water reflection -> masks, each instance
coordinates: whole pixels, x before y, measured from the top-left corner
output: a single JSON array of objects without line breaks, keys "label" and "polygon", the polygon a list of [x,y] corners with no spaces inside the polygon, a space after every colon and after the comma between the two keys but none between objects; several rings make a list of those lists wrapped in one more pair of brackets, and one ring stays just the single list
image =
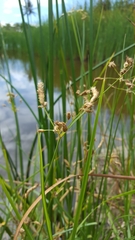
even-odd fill
[{"label": "water reflection", "polygon": [[[38,112],[36,102],[37,104],[37,95],[35,91],[34,81],[31,77],[31,72],[29,62],[25,60],[24,62],[20,59],[9,58],[8,61],[12,84],[20,93],[26,101],[30,106],[37,117]],[[8,97],[7,94],[8,90],[7,85],[3,78],[1,76],[0,79],[0,127],[2,136],[6,146],[12,157],[15,158],[15,151],[16,147],[15,146],[15,137],[16,139],[15,132],[16,134],[15,128],[16,128],[14,119],[14,115],[11,109],[11,105],[8,101]],[[25,151],[24,154],[27,155],[29,154],[29,149],[37,129],[37,125],[36,121],[34,117],[30,111],[20,97],[16,93],[15,100],[16,104],[19,123],[20,127],[20,131],[22,143],[22,149]],[[54,111],[55,119],[59,119],[58,115],[62,112],[62,104],[60,99],[55,106]],[[1,59],[1,74],[8,80],[9,80],[7,68],[5,62]],[[57,81],[55,81],[54,99],[57,99],[60,94],[59,86],[57,85]],[[3,160],[1,149],[0,152],[0,164]],[[38,81],[42,80],[38,74]],[[59,79],[58,77],[54,79]],[[28,159],[28,157],[25,158]]]},{"label": "water reflection", "polygon": [[[9,57],[8,62],[13,86],[18,90],[30,106],[34,112],[37,117],[37,108],[36,101],[37,103],[36,97],[37,98],[35,90],[34,82],[32,76],[29,62],[27,58],[21,59],[17,59],[13,56]],[[16,144],[15,137],[16,139],[15,132],[15,125],[14,118],[10,103],[7,102],[8,97],[6,95],[8,91],[7,86],[5,82],[1,76],[0,79],[0,127],[2,136],[6,146],[8,150],[12,157],[12,158],[16,158],[15,155]],[[22,143],[22,148],[24,152],[25,159],[28,159],[29,149],[31,145],[33,139],[36,132],[37,126],[36,120],[19,96],[16,95],[15,100],[17,108],[20,127],[20,131]],[[54,82],[55,89],[54,94],[54,99],[57,99],[60,93],[60,74],[57,60],[55,63]],[[100,123],[97,131],[99,134],[99,138],[98,136],[97,145],[101,139],[100,133],[101,129],[106,129],[107,123],[110,115],[108,110],[106,108],[102,116],[102,112],[100,116],[101,122],[105,125],[100,127]],[[62,111],[62,104],[60,99],[55,106],[54,111],[55,119],[58,120],[60,115]],[[1,74],[8,80],[8,75],[7,68],[5,63],[1,58],[0,67]],[[80,76],[80,64],[78,61],[74,61],[76,77]],[[41,80],[41,71],[40,66],[37,66],[38,58],[36,64],[37,68],[36,70],[37,72],[38,80]],[[72,75],[71,74],[70,62],[67,61],[68,76]],[[0,152],[0,163],[3,163],[3,159],[1,149]],[[83,67],[87,70],[87,63],[85,63]],[[106,95],[107,99],[110,95],[109,90]],[[71,106],[67,103],[67,112]],[[3,174],[1,167],[0,169],[0,173]],[[120,136],[118,131],[117,136],[118,137]],[[65,79],[65,83],[69,79]],[[98,76],[98,74],[94,76]]]},{"label": "water reflection", "polygon": [[[2,136],[7,148],[13,159],[15,158],[16,141],[15,140],[16,136],[14,116],[12,111],[11,108],[11,104],[7,102],[8,98],[6,94],[7,94],[8,90],[7,86],[5,82],[1,77],[0,80],[0,97],[1,95],[0,102],[0,124],[1,132]],[[9,66],[11,77],[12,83],[15,87],[22,95],[30,105],[33,110],[34,110],[35,114],[37,114],[37,110],[35,105],[36,97],[35,92],[34,85],[33,81],[28,81],[27,74],[25,70],[25,66],[22,61],[19,60],[9,59]],[[19,124],[20,124],[20,130],[22,142],[22,149],[26,150],[26,153],[30,152],[29,151],[29,141],[34,137],[34,133],[36,128],[36,123],[32,115],[28,109],[25,105],[21,100],[19,96],[16,95],[15,100],[17,108]],[[6,65],[3,61],[2,65],[1,74],[8,80],[9,80]],[[2,153],[0,150],[0,161],[2,164]],[[4,105],[6,107],[3,107],[3,103]]]}]

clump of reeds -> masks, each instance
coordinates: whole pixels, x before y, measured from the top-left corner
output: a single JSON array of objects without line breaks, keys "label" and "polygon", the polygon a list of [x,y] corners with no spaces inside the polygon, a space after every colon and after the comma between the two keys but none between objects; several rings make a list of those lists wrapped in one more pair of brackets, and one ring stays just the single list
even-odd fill
[{"label": "clump of reeds", "polygon": [[[116,175],[117,173],[125,175],[134,175],[134,109],[135,103],[133,90],[132,102],[127,95],[123,100],[121,108],[126,103],[130,113],[130,126],[129,133],[125,137],[125,120],[122,125],[120,142],[122,146],[121,154],[113,156],[114,148],[117,148],[117,136],[119,121],[123,120],[121,110],[118,118],[115,119],[116,108],[118,105],[120,95],[123,89],[115,85],[116,82],[125,84],[134,88],[134,77],[125,79],[129,71],[133,67],[134,63],[132,58],[126,57],[123,67],[119,72],[114,61],[106,60],[107,63],[100,76],[93,81],[90,75],[92,71],[92,57],[90,60],[89,71],[85,72],[82,60],[81,64],[79,89],[76,93],[77,85],[74,71],[72,34],[70,26],[72,26],[78,51],[81,57],[84,55],[86,41],[85,37],[90,35],[92,40],[93,35],[85,34],[85,26],[87,29],[87,20],[89,25],[94,23],[91,15],[87,15],[85,10],[81,11],[81,23],[83,26],[83,34],[79,32],[78,17],[73,11],[69,17],[66,11],[64,1],[62,1],[63,5],[63,15],[61,19],[59,16],[59,11],[57,11],[57,21],[54,22],[52,13],[53,5],[51,0],[49,0],[49,6],[48,37],[49,51],[45,51],[49,55],[45,58],[43,50],[45,46],[43,39],[44,33],[41,24],[39,33],[43,80],[38,83],[35,73],[36,66],[34,65],[31,36],[32,30],[25,24],[23,12],[22,16],[32,69],[33,78],[37,87],[35,91],[38,95],[37,107],[38,111],[38,117],[36,117],[28,104],[27,104],[36,121],[38,126],[42,127],[35,134],[28,156],[25,153],[25,158],[28,162],[26,173],[24,171],[21,158],[19,171],[14,163],[14,159],[10,156],[10,151],[7,150],[2,137],[0,133],[0,141],[5,163],[5,168],[10,181],[0,178],[0,184],[7,200],[3,199],[3,204],[7,211],[2,212],[3,216],[0,220],[2,229],[1,238],[5,230],[11,237],[10,221],[14,218],[16,227],[13,240],[17,240],[18,236],[32,240],[36,238],[47,239],[51,240],[60,238],[72,240],[77,239],[120,239],[120,235],[119,226],[123,230],[123,234],[126,239],[131,239],[134,234],[134,229],[130,229],[132,219],[134,215],[134,205],[131,200],[135,192],[133,184],[128,182],[135,178],[132,176],[122,176]],[[56,122],[54,116],[55,103],[53,98],[54,90],[53,78],[54,74],[54,56],[53,48],[55,45],[55,36],[57,36],[60,68],[59,69],[61,81],[61,93],[58,98],[62,100],[62,109]],[[65,51],[70,55],[73,82],[69,86],[72,97],[72,107],[75,112],[74,117],[71,112],[67,111],[66,100],[66,87],[65,78],[69,79],[66,66]],[[108,178],[117,179],[124,179],[125,184],[119,184],[117,193],[110,196],[109,188],[113,188],[108,183]],[[115,79],[111,77],[112,84],[108,85],[108,80],[107,76],[108,66],[113,68],[119,76]],[[107,101],[110,114],[108,118],[104,120],[103,97]],[[108,93],[111,89],[112,103],[111,107],[108,102],[108,98],[105,93]],[[104,53],[103,40],[106,44],[105,38],[101,36],[99,31],[101,49]],[[19,146],[18,150],[22,151],[22,147],[17,136],[16,146]],[[49,106],[47,107],[45,92],[47,92],[49,100]],[[87,89],[83,90],[85,80],[89,83]],[[101,88],[98,92],[97,81],[101,81]],[[124,147],[128,148],[128,155],[126,160]],[[101,140],[97,148],[97,134]],[[36,184],[37,180],[38,172],[40,177],[39,184]],[[45,77],[47,79],[46,90],[44,84]],[[12,102],[14,98],[11,91],[10,98]],[[112,50],[109,42],[109,48],[107,54]],[[95,54],[100,55],[99,47]],[[108,170],[111,166],[111,174],[108,174]],[[38,3],[38,9],[40,9],[40,0]],[[18,121],[15,126],[19,128]],[[56,142],[55,133],[58,135]],[[102,130],[97,132],[97,128]],[[34,170],[30,167],[34,165]],[[22,10],[21,3],[19,8]],[[106,82],[108,87],[105,89]],[[126,167],[124,162],[127,161]],[[39,189],[35,190],[39,185]],[[15,181],[19,179],[22,181]],[[17,163],[18,157],[15,162]]]}]

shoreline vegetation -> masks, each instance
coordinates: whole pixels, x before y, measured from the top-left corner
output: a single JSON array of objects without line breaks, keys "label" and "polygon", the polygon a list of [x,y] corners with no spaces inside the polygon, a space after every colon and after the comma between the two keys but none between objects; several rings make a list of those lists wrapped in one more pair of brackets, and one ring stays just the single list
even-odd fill
[{"label": "shoreline vegetation", "polygon": [[[126,1],[118,1],[111,5],[110,1],[98,1],[97,6],[90,0],[90,8],[86,3],[83,9],[66,12],[65,0],[62,0],[63,15],[59,15],[59,4],[56,0],[56,17],[53,16],[53,0],[48,0],[48,19],[47,23],[42,23],[40,0],[37,1],[37,6],[39,21],[38,28],[30,25],[31,16],[34,12],[32,1],[26,0],[24,7],[18,0],[22,22],[23,33],[16,24],[16,29],[6,26],[0,28],[1,49],[7,71],[6,77],[0,74],[0,81],[4,81],[7,88],[7,95],[8,101],[15,125],[14,130],[7,126],[12,135],[12,140],[15,146],[13,157],[4,140],[3,127],[1,122],[0,141],[0,149],[4,159],[0,166],[7,177],[0,175],[0,192],[1,196],[0,213],[0,240],[5,238],[17,240],[21,239],[38,240],[86,240],[90,239],[97,240],[127,240],[135,239],[135,220],[134,211],[135,191],[134,187],[135,165],[135,114],[135,89],[134,34],[134,6],[132,2]],[[20,54],[28,54],[35,91],[37,111],[37,116],[20,92],[13,86],[8,61],[8,51],[14,51]],[[19,118],[19,112],[16,106],[16,93],[29,110],[37,124],[37,128],[34,132],[34,136],[29,145],[28,155],[22,147],[22,142]],[[60,86],[60,95],[54,101],[54,61],[57,57]],[[41,81],[38,81],[37,68],[35,61],[35,54],[38,54],[42,70]],[[79,59],[80,63],[80,75],[76,80],[74,61]],[[57,113],[58,119],[54,120],[54,113],[55,105],[60,98],[62,103]],[[93,79],[92,72],[102,65],[101,73]],[[109,118],[106,118],[106,113],[102,111],[103,103],[110,112]],[[70,79],[67,70],[66,59],[69,59],[71,74]],[[109,69],[115,72],[116,77],[108,77]],[[123,112],[125,107],[128,115],[128,125]],[[88,61],[88,71],[85,70],[84,61]],[[67,111],[67,100],[70,107]],[[100,82],[100,89],[96,86]],[[119,102],[122,96],[122,104]]]},{"label": "shoreline vegetation", "polygon": [[[93,13],[92,25],[93,23],[93,38],[96,43],[94,46],[94,57],[93,61],[95,65],[96,64],[111,56],[114,51],[116,53],[123,49],[123,43],[125,40],[125,47],[130,46],[133,42],[135,38],[135,32],[132,25],[130,21],[134,21],[134,5],[129,1],[120,1],[112,3],[110,1],[106,1],[102,2],[98,1],[96,5],[93,6],[92,15]],[[70,37],[72,45],[73,51],[73,56],[74,60],[84,61],[88,61],[91,50],[89,49],[90,35],[90,23],[89,25],[90,18],[89,14],[91,10],[87,3],[84,7],[80,6],[74,10],[67,12],[67,18],[69,23],[69,27]],[[12,26],[9,23],[2,27],[2,31],[4,36],[6,48],[7,52],[13,52],[19,55],[28,54],[27,47],[24,32],[24,24],[17,23]],[[48,57],[49,45],[49,24],[47,20],[41,24],[41,27],[38,23],[34,26],[29,23],[25,22],[25,27],[30,33],[32,40],[34,55],[40,57],[41,55],[40,50],[39,52],[41,42],[39,36],[42,30],[42,40],[45,44],[45,48],[43,49],[43,53]],[[58,37],[57,27],[58,29],[57,17],[53,17],[54,55],[56,59],[59,57],[58,44],[60,38],[63,50],[64,55],[67,60],[70,58],[69,53],[69,46],[67,34],[66,29],[62,26],[65,25],[63,15],[60,15],[59,24],[59,28],[60,32]],[[83,40],[82,38],[83,34],[83,30],[85,35],[83,59],[81,59],[76,41],[76,37],[74,33],[74,27],[77,27],[77,31],[76,33],[79,37],[79,44],[81,45]],[[127,51],[127,55],[131,56],[132,49]],[[0,53],[2,49],[2,43],[0,39]],[[96,40],[97,32],[99,37]]]}]

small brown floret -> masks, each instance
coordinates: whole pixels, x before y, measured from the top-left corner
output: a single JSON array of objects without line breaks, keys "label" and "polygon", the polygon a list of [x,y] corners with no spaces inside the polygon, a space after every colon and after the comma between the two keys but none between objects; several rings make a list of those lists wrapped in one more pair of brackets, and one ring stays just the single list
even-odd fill
[{"label": "small brown floret", "polygon": [[96,88],[97,87],[91,87],[91,91],[93,95],[91,99],[91,103],[94,103],[98,98],[99,93]]},{"label": "small brown floret", "polygon": [[120,74],[122,75],[126,73],[128,71],[124,68],[120,70]]},{"label": "small brown floret", "polygon": [[126,61],[124,64],[124,68],[128,68],[129,67],[129,63]]},{"label": "small brown floret", "polygon": [[46,107],[47,103],[47,102],[44,101],[45,97],[44,90],[44,83],[43,82],[39,82],[38,85],[38,89],[37,90],[39,102],[39,103],[42,105],[38,107]]},{"label": "small brown floret", "polygon": [[126,60],[130,67],[131,66],[132,66],[134,62],[133,58],[128,58],[130,57],[126,56]]},{"label": "small brown floret", "polygon": [[67,119],[69,120],[71,118],[71,114],[72,113],[68,112],[66,114]]},{"label": "small brown floret", "polygon": [[67,128],[66,123],[57,121],[55,122],[54,131],[55,133],[59,134],[63,132],[66,132],[67,130]]},{"label": "small brown floret", "polygon": [[111,61],[108,65],[111,69],[111,67],[114,68],[116,67],[116,63],[115,65],[114,61]]},{"label": "small brown floret", "polygon": [[80,90],[77,90],[76,93],[78,95],[80,95]]}]

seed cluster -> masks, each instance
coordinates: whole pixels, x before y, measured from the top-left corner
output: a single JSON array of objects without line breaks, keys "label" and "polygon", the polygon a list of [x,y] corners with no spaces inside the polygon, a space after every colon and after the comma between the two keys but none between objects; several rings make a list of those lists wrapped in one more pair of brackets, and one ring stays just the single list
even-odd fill
[{"label": "seed cluster", "polygon": [[11,103],[13,98],[15,98],[15,94],[11,92],[8,92],[7,95],[9,98],[8,97],[8,102]]},{"label": "seed cluster", "polygon": [[[123,68],[118,71],[117,68],[117,67],[114,61],[109,62],[108,67],[113,68],[114,68],[115,72],[117,73],[119,77],[118,80],[123,83],[125,84],[126,88],[123,89],[128,93],[132,93],[131,92],[133,93],[132,89],[134,89],[135,87],[135,76],[134,78],[130,78],[128,79],[124,78],[124,76],[128,76],[127,74],[129,71],[130,70],[134,67],[134,59],[130,57],[126,56],[126,59],[123,65]],[[93,82],[98,81],[103,81],[104,79],[104,77],[96,77],[93,81]],[[113,84],[107,84],[111,87],[117,89],[117,87]],[[107,78],[106,79],[107,81]]]},{"label": "seed cluster", "polygon": [[133,59],[128,57],[127,55],[126,58],[126,62],[125,60],[124,65],[120,72],[121,75],[125,74],[133,65],[134,64],[134,60]]},{"label": "seed cluster", "polygon": [[44,108],[42,107],[46,107],[47,103],[48,102],[43,101],[45,100],[44,87],[44,83],[43,82],[39,82],[38,85],[38,89],[37,90],[39,102],[41,105],[38,107]]},{"label": "seed cluster", "polygon": [[8,102],[11,104],[12,110],[13,112],[17,112],[17,110],[16,106],[14,102],[14,98],[18,95],[16,95],[12,92],[8,92],[7,94],[8,98]]},{"label": "seed cluster", "polygon": [[83,96],[84,100],[84,104],[80,110],[84,111],[88,113],[92,112],[92,108],[96,101],[97,101],[99,93],[96,88],[97,87],[91,87],[91,89],[87,90],[82,91],[84,92],[80,92],[80,90],[77,90],[76,94],[80,96]]},{"label": "seed cluster", "polygon": [[67,130],[67,126],[65,122],[54,121],[56,122],[53,124],[55,124],[54,127],[54,132],[58,134],[59,136],[62,132],[66,132]]}]

